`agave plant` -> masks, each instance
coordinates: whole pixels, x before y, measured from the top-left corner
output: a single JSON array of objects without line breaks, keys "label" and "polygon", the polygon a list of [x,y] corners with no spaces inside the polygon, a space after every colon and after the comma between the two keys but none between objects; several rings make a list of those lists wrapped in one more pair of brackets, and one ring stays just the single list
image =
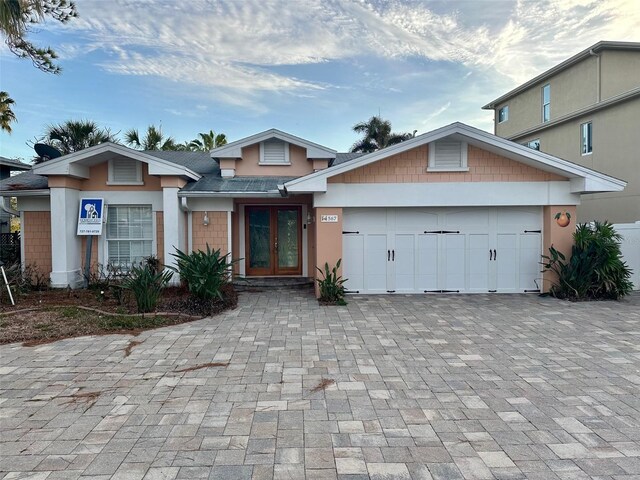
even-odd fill
[{"label": "agave plant", "polygon": [[178,273],[187,286],[188,290],[195,296],[204,300],[211,300],[216,298],[223,299],[222,289],[230,280],[231,266],[235,261],[229,260],[230,254],[222,255],[219,249],[213,251],[207,243],[205,252],[201,250],[192,252],[188,254],[176,248],[176,253],[172,254],[177,260],[177,267],[167,266],[170,270]]}]

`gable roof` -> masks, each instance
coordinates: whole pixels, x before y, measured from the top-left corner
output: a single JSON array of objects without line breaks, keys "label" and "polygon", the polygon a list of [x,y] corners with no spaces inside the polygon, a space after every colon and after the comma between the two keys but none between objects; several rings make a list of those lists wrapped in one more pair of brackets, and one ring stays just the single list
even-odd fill
[{"label": "gable roof", "polygon": [[241,158],[242,154],[242,148],[271,139],[278,139],[301,147],[307,149],[307,158],[326,159],[334,159],[336,156],[336,151],[312,142],[276,129],[270,129],[265,131],[225,145],[214,149],[210,153],[213,158]]},{"label": "gable roof", "polygon": [[196,181],[202,176],[189,168],[150,154],[110,142],[106,142],[95,146],[35,165],[32,170],[35,174],[44,175],[67,175],[79,178],[89,178],[89,167],[107,160],[115,154],[146,163],[149,167],[149,173],[153,175],[173,175],[185,177]]},{"label": "gable roof", "polygon": [[482,109],[489,110],[493,109],[500,104],[514,96],[547,79],[585,59],[603,50],[636,50],[640,52],[640,43],[636,42],[600,41],[566,60],[545,71],[532,79],[522,84],[503,95],[483,106]]},{"label": "gable roof", "polygon": [[395,145],[362,156],[353,160],[284,183],[281,189],[294,193],[313,192],[325,192],[327,188],[327,179],[429,143],[448,137],[459,140],[535,168],[570,178],[572,193],[578,193],[612,191],[621,191],[626,186],[626,182],[585,167],[513,142],[459,122],[457,122],[420,135]]},{"label": "gable roof", "polygon": [[3,157],[0,156],[0,166],[7,167],[12,171],[25,171],[29,170],[33,167],[18,160],[15,160]]}]

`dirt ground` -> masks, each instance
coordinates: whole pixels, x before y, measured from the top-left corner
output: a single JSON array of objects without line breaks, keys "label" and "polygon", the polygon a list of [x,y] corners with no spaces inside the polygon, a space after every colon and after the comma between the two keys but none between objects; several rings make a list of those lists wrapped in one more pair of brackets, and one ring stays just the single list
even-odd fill
[{"label": "dirt ground", "polygon": [[155,312],[138,315],[134,299],[126,291],[120,300],[117,294],[110,291],[96,290],[55,290],[35,291],[16,296],[16,306],[4,303],[0,305],[0,344],[22,342],[26,345],[34,345],[71,337],[120,333],[136,334],[144,330],[183,323],[219,313],[228,309],[235,308],[237,304],[237,294],[231,286],[224,289],[224,299],[206,303],[193,298],[184,288],[171,287],[164,290]]}]

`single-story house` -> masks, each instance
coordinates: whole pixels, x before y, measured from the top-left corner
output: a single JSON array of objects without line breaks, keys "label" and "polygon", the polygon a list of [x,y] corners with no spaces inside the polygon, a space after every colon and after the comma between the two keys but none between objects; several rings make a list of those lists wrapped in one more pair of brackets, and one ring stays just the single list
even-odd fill
[{"label": "single-story house", "polygon": [[486,292],[527,292],[547,289],[540,267],[541,256],[552,245],[568,254],[581,193],[622,191],[626,182],[504,139],[461,123],[454,123],[370,154],[342,153],[273,128],[204,153],[135,150],[113,143],[106,143],[36,165],[31,171],[2,181],[0,195],[17,197],[22,226],[22,261],[49,272],[53,287],[79,286],[87,237],[76,236],[79,206],[81,198],[104,198],[106,215],[102,236],[93,237],[93,262],[125,266],[153,254],[166,264],[173,264],[175,248],[185,251],[204,249],[206,244],[239,259],[234,272],[237,276],[316,276],[316,267],[341,261],[348,291],[361,293]]}]

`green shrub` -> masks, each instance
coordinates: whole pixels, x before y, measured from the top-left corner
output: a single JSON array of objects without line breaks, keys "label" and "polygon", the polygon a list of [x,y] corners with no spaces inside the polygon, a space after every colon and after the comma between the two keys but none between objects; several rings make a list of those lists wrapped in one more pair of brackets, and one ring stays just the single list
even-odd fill
[{"label": "green shrub", "polygon": [[608,222],[594,222],[590,224],[579,224],[573,236],[574,242],[570,258],[567,262],[566,256],[557,250],[553,246],[549,249],[550,255],[543,255],[543,264],[545,271],[551,271],[556,274],[557,280],[551,287],[549,293],[556,297],[574,300],[595,299],[619,299],[631,291],[633,285],[630,281],[631,271],[621,259],[620,244],[621,237]]},{"label": "green shrub", "polygon": [[168,266],[173,271],[179,273],[182,280],[187,286],[190,293],[196,297],[204,300],[223,299],[222,287],[229,283],[231,275],[231,267],[235,260],[231,261],[229,259],[230,254],[222,255],[219,249],[212,251],[208,244],[206,246],[206,252],[201,250],[192,252],[188,254],[177,249],[175,254],[171,254],[177,259],[177,268]]},{"label": "green shrub", "polygon": [[153,268],[147,263],[145,263],[139,266],[135,265],[130,268],[129,273],[122,283],[122,287],[131,291],[134,295],[139,313],[146,313],[155,310],[159,298],[163,289],[172,277],[172,272],[154,272]]},{"label": "green shrub", "polygon": [[334,267],[330,271],[328,263],[325,263],[324,270],[317,267],[316,268],[322,276],[322,279],[315,279],[318,283],[320,291],[320,300],[329,303],[334,303],[340,305],[346,305],[345,298],[345,291],[344,284],[347,280],[338,275],[338,270],[341,264],[341,259],[339,259]]}]

